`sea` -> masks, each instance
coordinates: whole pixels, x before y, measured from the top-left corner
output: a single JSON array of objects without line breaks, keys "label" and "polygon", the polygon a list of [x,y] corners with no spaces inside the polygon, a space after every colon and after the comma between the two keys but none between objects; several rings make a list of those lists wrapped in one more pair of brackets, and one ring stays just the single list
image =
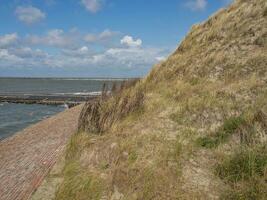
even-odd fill
[{"label": "sea", "polygon": [[[102,88],[104,83],[110,87],[114,83],[118,84],[126,79],[117,79],[109,78],[111,79],[99,78],[0,78],[0,95],[18,95],[16,96],[25,95],[87,95],[87,96],[101,93]],[[56,106],[49,105],[25,104],[17,104],[2,102],[0,102],[0,140],[2,140],[13,135],[17,132],[31,125],[67,109],[64,105]]]}]

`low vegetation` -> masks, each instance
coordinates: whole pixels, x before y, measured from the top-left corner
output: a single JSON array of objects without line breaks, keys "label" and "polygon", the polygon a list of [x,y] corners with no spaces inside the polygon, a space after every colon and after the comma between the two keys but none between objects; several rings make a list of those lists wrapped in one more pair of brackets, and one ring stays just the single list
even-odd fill
[{"label": "low vegetation", "polygon": [[131,113],[138,110],[141,111],[144,100],[144,89],[140,83],[130,81],[130,83],[123,83],[119,92],[115,89],[114,95],[107,97],[104,91],[102,98],[93,103],[89,102],[85,105],[81,113],[79,124],[79,131],[85,131],[97,134],[101,134],[107,130],[116,122],[121,119],[122,119]]},{"label": "low vegetation", "polygon": [[176,199],[226,199],[241,200],[245,199],[260,200],[266,199],[266,178],[267,114],[267,79],[266,34],[267,20],[265,16],[266,4],[265,0],[236,0],[229,8],[221,10],[206,22],[192,27],[191,31],[178,48],[167,60],[155,66],[146,78],[130,83],[124,83],[125,87],[121,89],[114,86],[112,95],[107,93],[99,101],[86,104],[81,114],[79,124],[79,132],[73,136],[67,149],[63,183],[58,190],[56,199],[99,199],[125,200]]},{"label": "low vegetation", "polygon": [[100,199],[103,194],[103,187],[101,179],[95,174],[89,172],[85,169],[82,168],[78,160],[85,147],[91,145],[87,142],[89,141],[88,135],[84,134],[75,134],[72,138],[68,146],[66,154],[66,160],[65,167],[63,171],[64,177],[64,181],[56,195],[57,200],[58,199],[70,200],[77,199],[81,200],[94,199]]},{"label": "low vegetation", "polygon": [[60,188],[60,192],[57,193],[56,198],[60,199],[69,200],[78,199],[82,200],[93,199],[99,199],[101,198],[103,194],[103,190],[102,186],[101,179],[100,179],[92,174],[85,171],[80,170],[79,164],[75,163],[71,165],[67,165],[63,176],[67,177],[64,181],[63,185],[61,186],[62,190]]},{"label": "low vegetation", "polygon": [[260,146],[262,147],[250,148],[243,147],[237,152],[230,156],[226,156],[223,160],[215,169],[216,174],[230,185],[231,189],[228,190],[227,193],[222,195],[223,199],[267,199],[266,187],[267,165],[267,151],[266,146]]},{"label": "low vegetation", "polygon": [[226,120],[224,123],[214,135],[198,138],[197,141],[198,144],[203,147],[210,148],[216,147],[220,144],[226,142],[232,134],[234,134],[237,129],[242,125],[245,123],[243,118],[240,116],[238,117],[232,117]]}]

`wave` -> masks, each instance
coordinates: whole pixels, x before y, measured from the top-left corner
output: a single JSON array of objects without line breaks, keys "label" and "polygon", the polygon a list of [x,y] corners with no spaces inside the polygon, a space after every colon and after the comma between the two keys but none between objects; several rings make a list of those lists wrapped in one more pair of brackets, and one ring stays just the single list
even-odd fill
[{"label": "wave", "polygon": [[94,95],[92,96],[96,95],[100,95],[103,93],[100,91],[97,91],[93,92],[77,92],[72,94],[79,95]]},{"label": "wave", "polygon": [[103,93],[100,91],[94,91],[92,92],[80,92],[66,93],[58,93],[48,94],[51,95],[64,95],[62,96],[67,95],[72,95],[87,96],[93,96],[100,95]]},{"label": "wave", "polygon": [[94,91],[90,92],[65,92],[49,93],[0,93],[1,96],[69,96],[67,95],[74,96],[97,96],[102,94],[102,92],[100,91]]},{"label": "wave", "polygon": [[129,78],[48,78],[46,79],[55,80],[60,80],[75,81],[123,81],[131,79]]}]

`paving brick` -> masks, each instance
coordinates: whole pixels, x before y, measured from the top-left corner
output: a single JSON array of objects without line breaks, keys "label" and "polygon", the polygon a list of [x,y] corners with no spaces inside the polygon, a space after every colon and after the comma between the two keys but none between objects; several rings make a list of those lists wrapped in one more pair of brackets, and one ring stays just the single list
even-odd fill
[{"label": "paving brick", "polygon": [[0,200],[24,200],[28,199],[41,183],[51,168],[62,154],[67,143],[72,134],[76,132],[79,114],[83,105],[81,105],[65,111],[57,115],[36,124],[22,131],[7,139],[0,141]]}]

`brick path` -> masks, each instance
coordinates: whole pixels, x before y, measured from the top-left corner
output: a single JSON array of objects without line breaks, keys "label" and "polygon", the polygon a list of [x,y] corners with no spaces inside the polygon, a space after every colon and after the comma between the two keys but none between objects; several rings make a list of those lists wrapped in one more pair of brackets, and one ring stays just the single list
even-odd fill
[{"label": "brick path", "polygon": [[55,116],[45,120],[22,131],[13,136],[2,141],[0,141],[0,200],[27,200],[38,187],[50,169],[55,163],[57,159],[63,152],[65,145],[72,134],[76,131],[79,114],[82,106],[78,106],[65,111]]}]

